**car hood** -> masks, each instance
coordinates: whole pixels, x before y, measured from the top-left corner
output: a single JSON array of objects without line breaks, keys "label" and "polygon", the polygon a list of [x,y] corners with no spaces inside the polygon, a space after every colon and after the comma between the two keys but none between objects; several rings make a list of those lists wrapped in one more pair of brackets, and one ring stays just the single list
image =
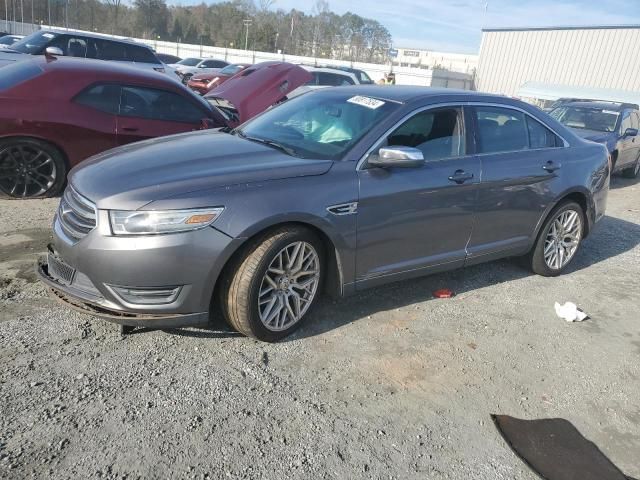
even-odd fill
[{"label": "car hood", "polygon": [[[236,125],[244,122],[275,104],[285,99],[288,94],[313,78],[309,72],[299,66],[284,62],[263,62],[251,66],[239,72],[205,95],[206,99],[217,102],[226,110],[234,109],[236,118],[229,122]],[[224,102],[217,101],[222,98]]]},{"label": "car hood", "polygon": [[272,148],[222,132],[209,130],[181,134],[153,139],[124,146],[97,155],[75,167],[69,175],[69,182],[80,193],[95,203],[99,209],[136,210],[154,201],[207,189],[279,179],[325,174],[334,162],[327,160],[311,160],[292,157]]},{"label": "car hood", "polygon": [[604,132],[585,129],[580,129],[570,128],[574,133],[584,139],[600,143],[605,143],[609,140],[615,136],[612,132]]}]

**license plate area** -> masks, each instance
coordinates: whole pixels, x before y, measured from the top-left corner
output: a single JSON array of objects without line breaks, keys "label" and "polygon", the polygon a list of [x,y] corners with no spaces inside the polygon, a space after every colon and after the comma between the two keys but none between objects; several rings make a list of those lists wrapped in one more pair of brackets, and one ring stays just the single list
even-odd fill
[{"label": "license plate area", "polygon": [[74,278],[76,270],[72,267],[68,265],[50,250],[47,254],[47,263],[49,275],[59,282],[67,285],[71,284]]}]

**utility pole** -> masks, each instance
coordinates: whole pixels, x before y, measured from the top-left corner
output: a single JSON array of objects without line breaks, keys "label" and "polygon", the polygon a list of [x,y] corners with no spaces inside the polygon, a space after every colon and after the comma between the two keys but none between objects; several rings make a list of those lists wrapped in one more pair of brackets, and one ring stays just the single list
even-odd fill
[{"label": "utility pole", "polygon": [[276,32],[275,40],[274,45],[274,52],[277,53],[277,45],[279,36],[279,32]]},{"label": "utility pole", "polygon": [[249,49],[248,48],[248,37],[249,27],[252,23],[252,20],[250,19],[245,19],[244,18],[243,23],[246,28],[245,43],[245,50]]}]

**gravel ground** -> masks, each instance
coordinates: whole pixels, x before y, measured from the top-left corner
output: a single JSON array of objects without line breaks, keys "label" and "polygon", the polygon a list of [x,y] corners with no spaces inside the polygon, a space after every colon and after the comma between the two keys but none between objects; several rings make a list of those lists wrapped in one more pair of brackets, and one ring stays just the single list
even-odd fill
[{"label": "gravel ground", "polygon": [[[218,324],[209,329],[143,331],[122,339],[114,325],[66,309],[50,299],[33,274],[33,264],[46,245],[57,199],[34,201],[0,201],[0,478],[127,478],[474,479],[537,479],[509,449],[490,420],[492,412],[530,419],[560,417],[569,420],[629,476],[640,477],[640,281],[640,183],[615,178],[610,192],[608,214],[585,243],[569,274],[552,280],[532,275],[512,261],[501,261],[372,290],[337,302],[323,298],[302,329],[279,344],[266,344],[238,336]],[[574,301],[592,317],[583,323],[568,324],[554,315],[553,301]],[[432,300],[431,291],[443,287],[455,289],[456,298]]]}]

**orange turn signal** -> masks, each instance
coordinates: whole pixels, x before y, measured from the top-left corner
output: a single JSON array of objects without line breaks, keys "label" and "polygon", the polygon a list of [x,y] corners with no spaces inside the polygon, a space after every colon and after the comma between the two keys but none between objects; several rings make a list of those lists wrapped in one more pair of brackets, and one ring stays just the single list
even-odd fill
[{"label": "orange turn signal", "polygon": [[196,215],[193,215],[187,219],[185,223],[188,224],[195,224],[206,223],[211,221],[215,218],[215,214],[200,214]]}]

